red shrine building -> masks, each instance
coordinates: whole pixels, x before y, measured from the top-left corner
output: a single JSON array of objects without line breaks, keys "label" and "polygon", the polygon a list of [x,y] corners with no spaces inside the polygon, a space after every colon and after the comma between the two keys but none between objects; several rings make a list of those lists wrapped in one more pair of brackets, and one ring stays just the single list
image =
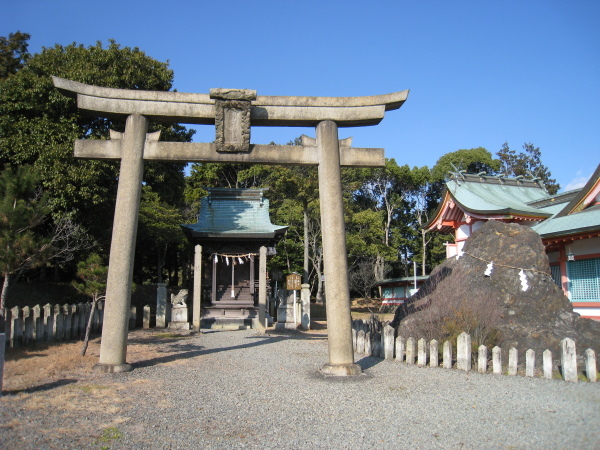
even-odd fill
[{"label": "red shrine building", "polygon": [[520,177],[510,178],[480,174],[454,173],[446,183],[441,202],[433,217],[425,226],[427,230],[454,234],[454,243],[448,243],[446,249],[447,258],[455,256],[461,252],[467,238],[487,220],[499,220],[529,226],[540,235],[548,256],[553,279],[571,301],[575,312],[584,317],[600,320],[600,164],[583,188],[554,195],[549,195],[539,180]]}]

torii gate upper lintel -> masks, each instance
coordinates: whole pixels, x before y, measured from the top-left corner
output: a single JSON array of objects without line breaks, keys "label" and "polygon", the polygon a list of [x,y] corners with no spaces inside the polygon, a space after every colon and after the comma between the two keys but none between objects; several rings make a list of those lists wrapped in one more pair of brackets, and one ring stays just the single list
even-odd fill
[{"label": "torii gate upper lintel", "polygon": [[[361,369],[354,361],[352,341],[350,306],[340,166],[384,166],[384,149],[351,148],[348,140],[339,141],[337,128],[376,125],[382,120],[386,111],[400,108],[408,96],[408,91],[369,97],[297,97],[257,96],[256,91],[235,89],[211,89],[209,94],[198,94],[117,89],[92,86],[53,76],[54,85],[63,93],[76,98],[79,109],[95,116],[126,119],[125,133],[111,133],[111,140],[79,140],[75,142],[75,157],[120,159],[121,163],[111,247],[104,322],[99,363],[94,368],[107,372],[123,372],[132,368],[126,361],[129,304],[144,159],[170,161],[318,165],[328,326],[329,362],[320,369],[324,375],[347,376],[361,374]],[[157,133],[147,134],[148,124],[152,121],[194,124],[215,124],[216,143],[189,143],[159,142]],[[259,145],[250,144],[250,126],[316,126],[316,139],[303,136],[302,146]],[[259,324],[263,325],[267,301],[259,295]],[[194,326],[199,327],[199,299],[194,299]]]}]

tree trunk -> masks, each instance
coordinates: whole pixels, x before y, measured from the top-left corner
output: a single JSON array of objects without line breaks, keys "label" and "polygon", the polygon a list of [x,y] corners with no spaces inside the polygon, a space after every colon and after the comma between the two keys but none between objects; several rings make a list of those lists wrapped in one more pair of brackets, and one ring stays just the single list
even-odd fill
[{"label": "tree trunk", "polygon": [[426,239],[426,231],[422,229],[421,228],[422,240],[422,275],[426,275],[426,258],[428,241]]},{"label": "tree trunk", "polygon": [[10,285],[10,274],[6,273],[2,275],[4,275],[4,280],[2,288],[2,291],[0,295],[0,313],[3,313],[6,303],[7,296]]},{"label": "tree trunk", "polygon": [[81,353],[81,356],[85,356],[86,351],[88,346],[91,328],[93,319],[93,315],[95,311],[98,300],[99,299],[93,299],[89,318],[88,319],[85,336]]},{"label": "tree trunk", "polygon": [[303,203],[303,213],[304,235],[304,263],[303,267],[304,271],[303,278],[303,283],[308,283],[309,271],[309,239],[308,224],[309,220],[308,213],[308,205],[306,199]]}]

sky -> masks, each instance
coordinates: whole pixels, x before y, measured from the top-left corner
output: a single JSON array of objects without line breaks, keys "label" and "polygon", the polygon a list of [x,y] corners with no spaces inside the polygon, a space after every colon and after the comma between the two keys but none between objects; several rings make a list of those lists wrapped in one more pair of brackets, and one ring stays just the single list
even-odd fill
[{"label": "sky", "polygon": [[[444,153],[483,146],[494,155],[506,141],[513,150],[521,151],[524,143],[532,143],[542,151],[542,160],[565,191],[582,186],[600,162],[600,2],[596,0],[410,1],[341,1],[179,0],[163,1],[1,0],[0,37],[19,30],[31,34],[29,53],[36,53],[55,44],[68,45],[74,42],[88,46],[114,39],[123,46],[137,47],[156,60],[167,61],[174,72],[174,88],[181,92],[206,93],[216,87],[257,90],[258,95],[297,96],[368,96],[410,90],[406,103],[398,110],[387,112],[382,122],[375,126],[339,129],[340,138],[353,136],[353,146],[383,148],[387,158],[394,158],[399,165],[432,167]],[[259,144],[275,143],[284,144],[302,134],[316,136],[313,128],[253,127],[251,142]],[[197,126],[196,142],[214,141],[214,126]]]}]

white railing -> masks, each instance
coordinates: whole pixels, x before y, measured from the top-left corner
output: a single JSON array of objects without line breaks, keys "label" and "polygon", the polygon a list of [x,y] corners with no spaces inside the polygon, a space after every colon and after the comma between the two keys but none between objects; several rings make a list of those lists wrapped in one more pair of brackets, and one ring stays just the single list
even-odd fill
[{"label": "white railing", "polygon": [[[442,348],[442,362],[439,361],[439,344],[436,339],[428,342],[424,339],[417,340],[411,337],[395,336],[395,329],[389,325],[373,320],[368,321],[354,320],[352,324],[352,332],[354,351],[359,355],[379,357],[421,367],[441,367],[449,369],[454,368],[458,370],[471,371],[474,361],[478,373],[504,374],[513,376],[521,373],[528,377],[541,376],[548,379],[559,377],[566,381],[577,382],[579,378],[575,341],[567,337],[561,341],[560,363],[554,361],[551,350],[544,350],[540,367],[536,367],[536,353],[531,348],[525,352],[525,364],[520,366],[518,351],[514,347],[509,349],[507,366],[503,367],[502,360],[502,349],[496,345],[492,350],[490,360],[488,356],[488,348],[482,345],[478,348],[477,355],[472,355],[471,337],[464,332],[459,335],[456,343],[457,355],[453,358],[453,347],[451,341],[444,341]],[[586,349],[582,356],[583,364],[582,373],[589,382],[596,382],[597,376],[596,355],[594,350]]]}]

